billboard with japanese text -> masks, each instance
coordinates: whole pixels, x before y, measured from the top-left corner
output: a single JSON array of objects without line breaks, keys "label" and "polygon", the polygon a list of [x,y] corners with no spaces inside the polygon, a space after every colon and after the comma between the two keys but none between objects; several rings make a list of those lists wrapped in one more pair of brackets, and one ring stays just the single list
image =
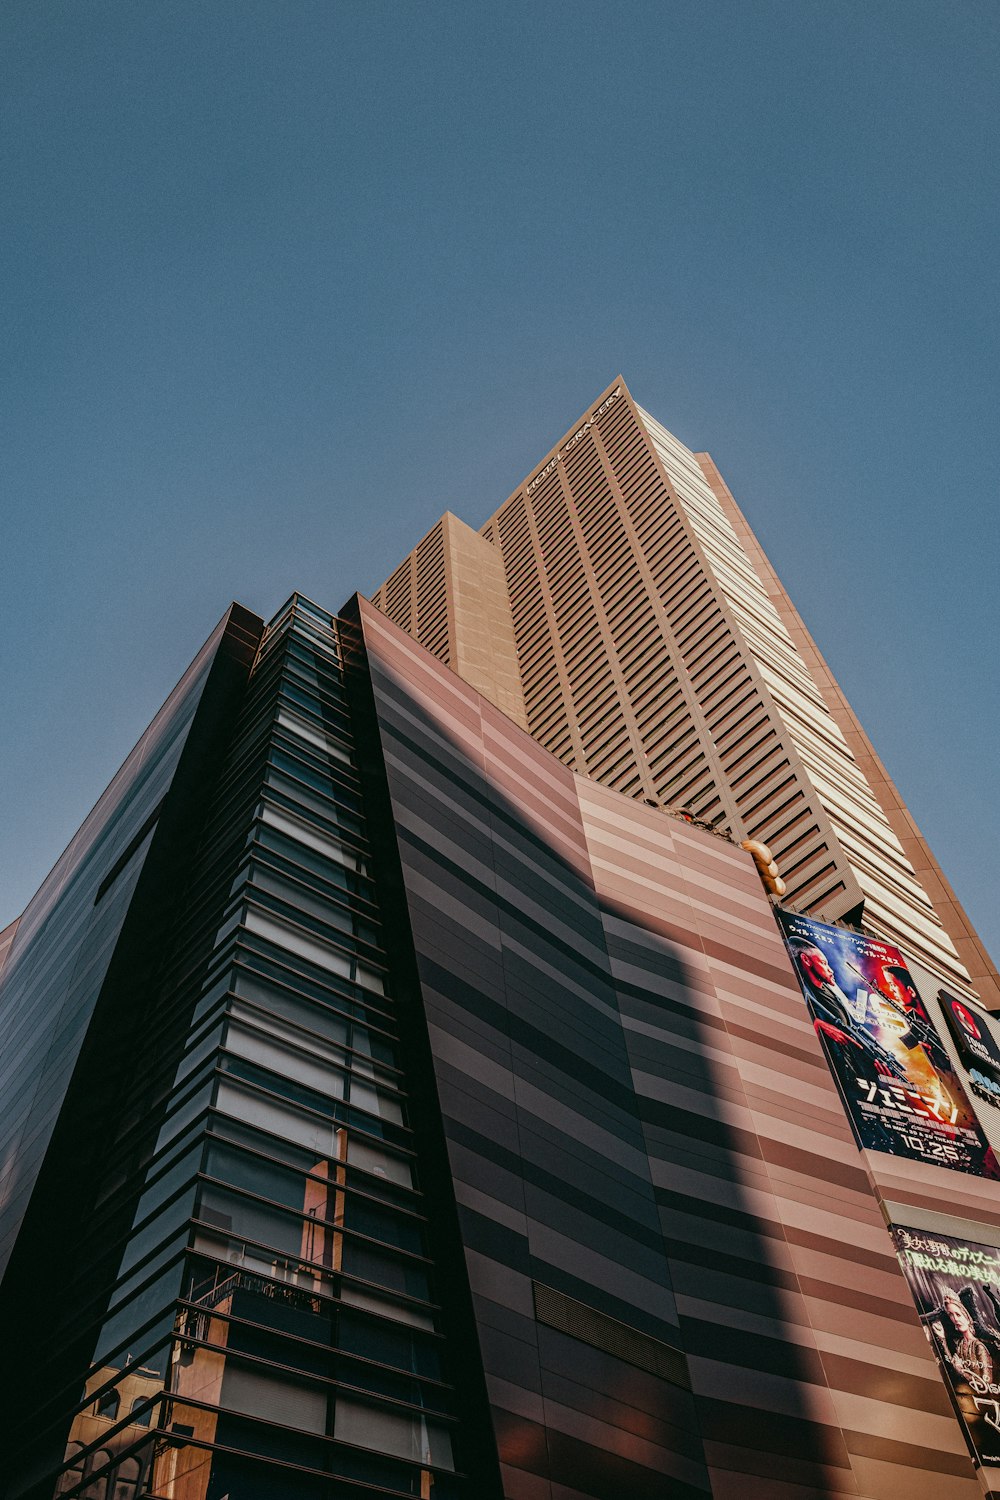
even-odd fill
[{"label": "billboard with japanese text", "polygon": [[882,940],[784,911],[777,913],[801,988],[860,1146],[1000,1180],[1000,1167],[899,950]]},{"label": "billboard with japanese text", "polygon": [[899,1261],[913,1296],[927,1338],[937,1358],[976,1461],[981,1464],[1000,1464],[1000,1251],[995,1247],[932,1232],[894,1226],[891,1231]]}]

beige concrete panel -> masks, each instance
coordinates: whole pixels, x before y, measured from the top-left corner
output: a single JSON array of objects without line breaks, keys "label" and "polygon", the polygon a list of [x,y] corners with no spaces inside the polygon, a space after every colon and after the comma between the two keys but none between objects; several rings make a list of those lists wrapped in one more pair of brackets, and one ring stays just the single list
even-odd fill
[{"label": "beige concrete panel", "polygon": [[486,539],[448,511],[441,520],[445,554],[445,575],[449,592],[451,648],[451,664],[455,672],[522,728],[528,725],[516,648],[513,622],[502,556]]}]

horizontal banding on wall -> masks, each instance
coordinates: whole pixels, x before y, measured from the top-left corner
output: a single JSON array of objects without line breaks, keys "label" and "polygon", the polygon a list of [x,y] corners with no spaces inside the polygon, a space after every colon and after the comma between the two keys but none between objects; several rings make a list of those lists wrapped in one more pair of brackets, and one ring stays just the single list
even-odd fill
[{"label": "horizontal banding on wall", "polygon": [[535,1316],[538,1322],[570,1336],[689,1390],[691,1386],[685,1357],[682,1351],[640,1332],[625,1324],[553,1289],[532,1281]]}]

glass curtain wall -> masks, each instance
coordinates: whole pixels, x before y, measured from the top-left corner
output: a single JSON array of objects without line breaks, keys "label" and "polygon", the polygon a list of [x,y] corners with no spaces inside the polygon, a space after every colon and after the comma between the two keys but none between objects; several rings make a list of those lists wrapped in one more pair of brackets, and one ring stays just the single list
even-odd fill
[{"label": "glass curtain wall", "polygon": [[155,1020],[121,1088],[118,1134],[107,1143],[106,1174],[91,1222],[78,1227],[65,1306],[100,1329],[82,1393],[53,1362],[53,1402],[42,1421],[66,1428],[67,1407],[75,1405],[59,1476],[17,1493],[105,1500],[316,1500],[379,1494],[451,1500],[466,1493],[424,1211],[344,683],[337,622],[296,595],[265,634],[177,931],[156,988]]}]

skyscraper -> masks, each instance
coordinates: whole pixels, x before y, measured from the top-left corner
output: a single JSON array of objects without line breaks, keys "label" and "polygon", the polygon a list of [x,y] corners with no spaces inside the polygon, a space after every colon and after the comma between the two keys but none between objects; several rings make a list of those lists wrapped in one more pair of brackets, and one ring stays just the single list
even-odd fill
[{"label": "skyscraper", "polygon": [[[376,607],[356,596],[336,616],[295,595],[270,623],[232,605],[21,918],[0,937],[0,1023],[6,1042],[0,1098],[0,1320],[7,1346],[1,1402],[4,1500],[353,1500],[382,1495],[437,1500],[843,1500],[969,1500],[1000,1492],[1000,1162],[1000,1036],[940,934],[912,901],[880,923],[876,857],[892,824],[871,811],[790,647],[781,655],[755,619],[773,626],[735,550],[711,554],[688,518],[709,502],[670,485],[663,560],[651,528],[638,555],[603,486],[613,413],[648,494],[664,505],[662,464],[646,465],[652,435],[618,384],[497,516],[492,541],[447,516],[393,576]],[[809,857],[777,912],[741,839],[781,834],[771,787],[779,785]],[[589,489],[565,490],[561,464],[593,442]]]},{"label": "skyscraper", "polygon": [[[849,920],[898,944],[958,989],[973,988],[990,1008],[1000,1007],[1000,979],[985,949],[708,454],[693,454],[635,402],[619,377],[477,533],[447,514],[373,596],[379,607],[443,661],[510,712],[519,682],[530,732],[570,768],[634,797],[688,809],[698,819],[771,847],[795,908],[829,920]],[[482,598],[495,622],[484,644]]]}]

